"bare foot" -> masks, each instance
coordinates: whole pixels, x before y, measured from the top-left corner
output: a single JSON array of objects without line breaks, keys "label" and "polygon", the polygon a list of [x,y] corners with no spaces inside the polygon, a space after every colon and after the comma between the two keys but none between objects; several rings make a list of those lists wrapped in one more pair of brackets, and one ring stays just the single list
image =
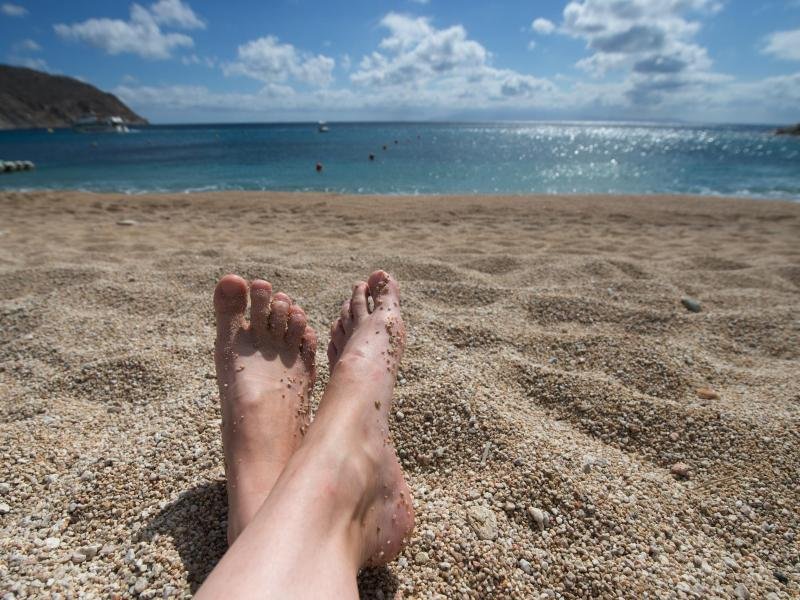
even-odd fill
[{"label": "bare foot", "polygon": [[341,500],[350,507],[361,566],[373,566],[383,564],[395,558],[404,545],[414,526],[412,499],[389,434],[388,421],[396,375],[405,344],[405,330],[400,311],[399,289],[396,281],[383,271],[376,271],[367,281],[355,285],[351,299],[343,304],[340,317],[333,326],[328,353],[332,369],[331,377],[307,441],[313,443],[312,438],[327,438],[340,463]]},{"label": "bare foot", "polygon": [[307,324],[306,315],[287,295],[280,292],[273,295],[270,283],[256,279],[249,285],[250,323],[244,318],[248,303],[248,283],[237,275],[227,275],[218,282],[214,295],[217,329],[215,360],[223,418],[222,430],[229,506],[228,539],[231,544],[250,521],[269,493],[288,460],[300,444],[309,420],[309,399],[316,375],[315,366],[316,334]]}]

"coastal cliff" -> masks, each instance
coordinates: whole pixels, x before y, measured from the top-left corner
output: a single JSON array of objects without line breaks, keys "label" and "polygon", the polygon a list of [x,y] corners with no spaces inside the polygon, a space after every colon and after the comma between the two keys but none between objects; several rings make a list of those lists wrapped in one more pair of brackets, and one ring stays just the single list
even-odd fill
[{"label": "coastal cliff", "polygon": [[115,116],[121,117],[128,123],[140,125],[147,124],[147,120],[132,111],[114,95],[102,91],[91,85],[66,76],[53,75],[26,68],[0,65],[0,129],[51,127],[68,127],[77,119],[88,114],[93,114],[100,118]]},{"label": "coastal cliff", "polygon": [[800,124],[797,124],[793,126],[782,127],[776,130],[776,135],[787,135],[800,136]]}]

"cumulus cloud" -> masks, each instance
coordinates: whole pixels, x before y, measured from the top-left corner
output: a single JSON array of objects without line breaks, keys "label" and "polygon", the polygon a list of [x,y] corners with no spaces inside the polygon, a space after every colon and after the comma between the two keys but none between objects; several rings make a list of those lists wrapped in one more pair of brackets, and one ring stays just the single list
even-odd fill
[{"label": "cumulus cloud", "polygon": [[389,13],[381,21],[381,26],[388,30],[388,35],[382,39],[377,50],[362,58],[356,71],[350,75],[350,80],[365,92],[390,102],[411,105],[430,103],[436,106],[484,107],[493,102],[526,99],[546,100],[556,89],[548,81],[510,70],[494,68],[491,63],[491,54],[478,42],[469,38],[463,26],[459,25],[438,29],[426,18]]},{"label": "cumulus cloud", "polygon": [[130,53],[149,59],[165,59],[170,57],[174,49],[183,47],[188,48],[193,46],[193,39],[186,34],[162,31],[161,25],[180,23],[183,28],[203,26],[188,6],[176,0],[162,0],[146,8],[134,3],[130,6],[130,20],[99,18],[93,18],[79,23],[54,25],[54,30],[62,39],[83,42],[103,50],[112,55]]},{"label": "cumulus cloud", "polygon": [[712,62],[706,49],[693,41],[702,24],[697,20],[692,20],[691,16],[711,16],[723,7],[717,0],[573,0],[565,7],[560,32],[585,41],[589,55],[577,62],[576,66],[598,79],[615,70],[628,74],[625,83],[627,99],[635,104],[656,103],[675,95],[681,90],[698,88],[727,80],[725,76],[711,72]]},{"label": "cumulus cloud", "polygon": [[188,4],[184,3],[180,0],[160,0],[151,6],[150,10],[156,22],[161,25],[170,26],[186,29],[205,29],[205,22],[197,16]]},{"label": "cumulus cloud", "polygon": [[0,12],[7,16],[14,17],[23,17],[28,14],[28,10],[23,6],[10,3],[3,3],[0,7]]},{"label": "cumulus cloud", "polygon": [[537,18],[533,20],[531,26],[532,30],[540,34],[547,35],[551,33],[556,29],[554,23],[547,19],[543,18]]},{"label": "cumulus cloud", "polygon": [[800,60],[800,28],[793,30],[774,32],[767,36],[765,45],[762,51],[763,53],[772,55],[779,59],[788,60]]},{"label": "cumulus cloud", "polygon": [[328,85],[333,79],[332,72],[335,66],[335,60],[331,57],[300,51],[290,44],[282,43],[274,36],[266,36],[246,43],[238,47],[237,54],[238,61],[223,66],[224,72],[228,75],[244,75],[268,83],[287,81],[291,79],[316,86]]}]

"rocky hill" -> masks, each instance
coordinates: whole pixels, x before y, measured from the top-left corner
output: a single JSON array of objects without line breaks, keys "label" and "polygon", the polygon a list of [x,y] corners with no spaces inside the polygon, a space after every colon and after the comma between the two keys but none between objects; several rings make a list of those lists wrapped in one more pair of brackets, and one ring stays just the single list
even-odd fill
[{"label": "rocky hill", "polygon": [[0,65],[0,129],[48,127],[68,127],[77,119],[88,114],[93,114],[100,118],[120,116],[127,122],[134,124],[147,124],[146,120],[135,113],[112,94],[104,92],[91,85],[69,77],[53,75],[26,68]]},{"label": "rocky hill", "polygon": [[789,135],[800,136],[800,124],[797,124],[793,126],[782,127],[776,130],[776,135]]}]

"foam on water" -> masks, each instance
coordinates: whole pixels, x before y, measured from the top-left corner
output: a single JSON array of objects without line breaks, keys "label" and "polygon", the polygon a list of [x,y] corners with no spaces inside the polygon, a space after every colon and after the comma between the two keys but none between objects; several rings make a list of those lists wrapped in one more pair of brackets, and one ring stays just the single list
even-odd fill
[{"label": "foam on water", "polygon": [[[130,193],[247,190],[315,191],[392,194],[526,193],[567,194],[599,193],[638,194],[666,193],[800,199],[800,139],[774,136],[769,126],[696,126],[632,123],[563,123],[485,123],[331,124],[330,133],[320,134],[313,124],[160,126],[136,130],[134,135],[31,131],[0,132],[0,158],[34,160],[37,170],[0,175],[0,189],[76,189]],[[322,174],[315,171],[317,161],[325,165]]]}]

